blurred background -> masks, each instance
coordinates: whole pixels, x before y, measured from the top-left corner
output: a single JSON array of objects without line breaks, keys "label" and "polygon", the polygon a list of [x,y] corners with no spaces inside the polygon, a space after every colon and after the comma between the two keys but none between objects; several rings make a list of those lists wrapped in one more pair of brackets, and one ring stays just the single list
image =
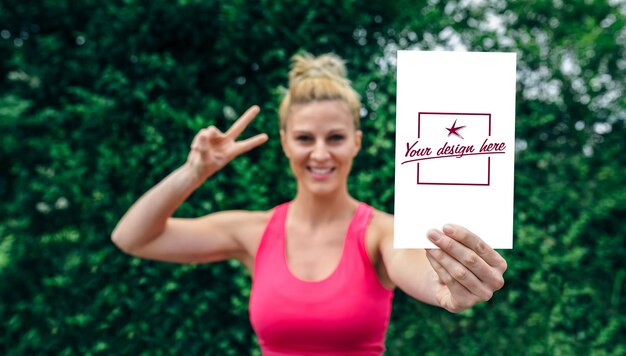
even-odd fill
[{"label": "blurred background", "polygon": [[5,355],[190,354],[239,355],[260,354],[247,314],[250,280],[243,267],[233,262],[204,265],[178,265],[142,260],[122,254],[110,241],[110,233],[127,208],[148,189],[184,162],[195,131],[212,124],[225,129],[251,104],[259,104],[263,111],[244,135],[268,132],[271,141],[233,162],[206,183],[176,212],[176,216],[193,217],[225,209],[268,209],[293,197],[295,185],[279,146],[277,108],[291,56],[302,49],[317,54],[333,51],[347,60],[350,79],[362,98],[363,149],[356,160],[350,183],[352,195],[376,207],[393,213],[395,106],[395,54],[398,49],[496,51],[518,53],[514,250],[501,251],[509,263],[506,286],[489,301],[457,315],[417,302],[397,291],[387,341],[388,355],[499,355],[504,354],[553,355],[621,355],[626,353],[626,133],[626,2],[620,0],[524,1],[483,0],[441,1],[274,0],[270,1],[150,0],[0,0],[0,321],[0,353]]}]

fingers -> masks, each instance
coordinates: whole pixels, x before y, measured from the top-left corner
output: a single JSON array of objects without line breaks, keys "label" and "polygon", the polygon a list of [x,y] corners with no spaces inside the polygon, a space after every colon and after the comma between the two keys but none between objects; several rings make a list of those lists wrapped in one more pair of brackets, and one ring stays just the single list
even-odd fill
[{"label": "fingers", "polygon": [[455,278],[435,259],[432,254],[432,250],[426,250],[426,256],[437,275],[439,279],[440,283],[447,285],[450,288],[456,288],[458,292],[465,293],[470,292],[457,282]]},{"label": "fingers", "polygon": [[448,224],[444,226],[443,231],[447,236],[457,241],[472,250],[488,264],[497,269],[500,273],[504,273],[508,267],[503,257],[476,235],[467,229],[461,226],[452,224]]},{"label": "fingers", "polygon": [[208,156],[208,129],[202,129],[197,133],[192,142],[191,146],[191,150],[199,153],[202,159],[205,160]]},{"label": "fingers", "polygon": [[246,152],[266,142],[268,138],[267,134],[259,134],[250,138],[235,143],[233,150],[233,156],[237,156]]},{"label": "fingers", "polygon": [[459,299],[467,300],[469,296],[461,290],[455,291],[452,287],[458,285],[462,286],[465,291],[477,297],[470,298],[472,304],[478,301],[486,301],[492,298],[494,289],[487,284],[482,282],[475,274],[454,258],[449,255],[442,250],[427,250],[426,254],[433,267],[442,281],[449,287],[452,293],[460,297]]},{"label": "fingers", "polygon": [[248,109],[230,128],[225,135],[230,138],[234,140],[241,134],[248,125],[254,118],[259,113],[260,109],[257,105],[254,105]]},{"label": "fingers", "polygon": [[[491,298],[491,293],[499,289],[504,285],[503,272],[488,263],[478,254],[458,241],[436,230],[432,230],[428,232],[428,238],[442,250],[431,251],[430,255],[436,258],[456,279],[471,291],[483,299],[486,298]],[[450,230],[447,225],[444,230],[450,232]],[[457,232],[454,236],[460,235]]]},{"label": "fingers", "polygon": [[253,106],[233,125],[227,133],[223,133],[214,126],[210,126],[199,131],[194,138],[191,145],[191,151],[188,156],[187,160],[201,175],[207,177],[223,167],[231,160],[237,156],[254,148],[269,140],[267,134],[260,134],[242,141],[236,143],[236,137],[240,134],[259,111],[258,106]]},{"label": "fingers", "polygon": [[432,255],[428,249],[426,255],[426,256],[437,275],[441,284],[446,286],[450,293],[445,293],[445,290],[439,290],[436,297],[442,307],[452,312],[458,312],[463,310],[472,305],[477,301],[477,297],[456,280]]},{"label": "fingers", "polygon": [[212,126],[207,128],[203,129],[202,128],[194,138],[191,145],[191,150],[199,153],[202,160],[207,160],[209,157],[210,145],[210,141],[223,137],[224,134],[219,131],[216,127]]},{"label": "fingers", "polygon": [[208,142],[217,138],[222,138],[224,135],[214,126],[210,126],[200,130],[196,135],[193,140],[191,145],[191,149],[197,149],[204,145],[208,145]]}]

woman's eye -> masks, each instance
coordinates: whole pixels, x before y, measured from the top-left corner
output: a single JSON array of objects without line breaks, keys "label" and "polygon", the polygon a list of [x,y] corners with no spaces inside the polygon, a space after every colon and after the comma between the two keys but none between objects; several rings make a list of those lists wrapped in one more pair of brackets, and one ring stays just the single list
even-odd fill
[{"label": "woman's eye", "polygon": [[344,136],[342,135],[333,135],[329,137],[329,140],[332,141],[340,141],[344,139]]},{"label": "woman's eye", "polygon": [[301,135],[296,137],[296,140],[303,142],[307,142],[311,141],[311,137],[309,136],[303,135]]}]

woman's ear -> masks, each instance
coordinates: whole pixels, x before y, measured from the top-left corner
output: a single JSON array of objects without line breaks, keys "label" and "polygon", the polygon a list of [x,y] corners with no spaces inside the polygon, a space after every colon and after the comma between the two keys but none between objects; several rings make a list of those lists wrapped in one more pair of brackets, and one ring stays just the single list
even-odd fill
[{"label": "woman's ear", "polygon": [[287,144],[286,132],[284,128],[283,130],[282,127],[279,132],[280,133],[280,137],[282,149],[286,157],[289,158],[289,152]]},{"label": "woman's ear", "polygon": [[353,157],[356,157],[359,152],[361,148],[362,136],[363,135],[361,130],[356,130],[355,135],[355,149]]}]

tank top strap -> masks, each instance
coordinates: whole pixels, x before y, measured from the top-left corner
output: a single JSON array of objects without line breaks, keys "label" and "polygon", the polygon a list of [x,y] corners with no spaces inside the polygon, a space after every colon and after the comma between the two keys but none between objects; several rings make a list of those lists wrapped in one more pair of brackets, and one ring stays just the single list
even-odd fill
[{"label": "tank top strap", "polygon": [[[275,207],[267,224],[258,246],[254,259],[254,275],[257,275],[256,267],[261,264],[268,265],[271,269],[275,270],[280,264],[278,259],[284,255],[284,244],[283,237],[286,218],[289,202],[286,202]],[[254,282],[256,278],[253,278],[253,284]]]},{"label": "tank top strap", "polygon": [[364,245],[364,240],[368,225],[371,218],[373,212],[373,208],[365,203],[359,202],[358,206],[350,226],[348,233],[348,238],[354,240],[360,245]]},{"label": "tank top strap", "polygon": [[347,244],[354,246],[353,248],[348,248],[347,251],[351,251],[346,258],[361,266],[363,272],[363,276],[371,286],[380,291],[386,293],[388,292],[382,285],[378,279],[377,273],[367,251],[366,241],[367,229],[374,212],[374,208],[360,201],[347,237]]},{"label": "tank top strap", "polygon": [[[264,238],[268,238],[277,240],[281,238],[283,234],[285,225],[287,212],[290,202],[286,202],[275,207],[271,217],[266,227],[266,231],[264,233]],[[272,242],[277,242],[276,240]]]}]

